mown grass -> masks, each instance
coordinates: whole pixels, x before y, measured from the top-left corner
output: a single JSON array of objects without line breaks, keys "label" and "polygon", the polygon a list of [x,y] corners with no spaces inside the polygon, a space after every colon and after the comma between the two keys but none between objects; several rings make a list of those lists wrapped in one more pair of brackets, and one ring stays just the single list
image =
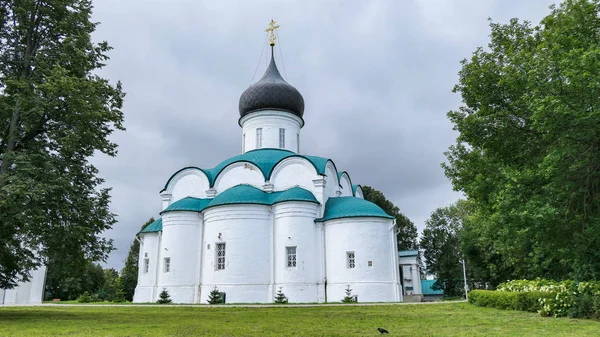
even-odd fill
[{"label": "mown grass", "polygon": [[99,306],[95,307],[79,306],[8,307],[0,308],[0,336],[209,336],[378,336],[377,327],[383,327],[390,331],[390,336],[565,336],[600,336],[600,322],[595,321],[560,318],[542,318],[538,314],[476,307],[467,303],[450,303],[446,304],[415,305],[285,307],[265,308],[217,307],[144,307],[124,306],[119,307]]}]

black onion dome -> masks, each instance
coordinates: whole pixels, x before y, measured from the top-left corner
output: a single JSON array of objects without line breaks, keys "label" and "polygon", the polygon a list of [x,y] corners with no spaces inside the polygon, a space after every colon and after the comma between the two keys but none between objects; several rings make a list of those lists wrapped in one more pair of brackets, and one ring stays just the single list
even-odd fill
[{"label": "black onion dome", "polygon": [[272,54],[271,61],[265,73],[260,80],[253,84],[242,93],[239,102],[239,111],[241,117],[255,111],[268,109],[277,110],[283,110],[292,113],[301,118],[304,112],[304,99],[298,90],[283,79],[278,70]]}]

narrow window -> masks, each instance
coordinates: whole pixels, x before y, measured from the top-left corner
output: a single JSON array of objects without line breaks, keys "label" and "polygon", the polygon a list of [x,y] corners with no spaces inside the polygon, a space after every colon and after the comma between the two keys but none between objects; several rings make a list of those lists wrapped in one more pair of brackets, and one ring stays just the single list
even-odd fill
[{"label": "narrow window", "polygon": [[245,142],[246,136],[244,132],[243,137],[242,148],[242,152],[245,152]]},{"label": "narrow window", "polygon": [[144,260],[143,269],[143,273],[146,274],[149,272],[149,258],[145,258]]},{"label": "narrow window", "polygon": [[355,252],[347,252],[347,267],[350,268],[355,268]]},{"label": "narrow window", "polygon": [[293,247],[286,247],[287,263],[287,267],[292,268],[296,267],[297,263],[296,258],[296,248],[295,246]]},{"label": "narrow window", "polygon": [[216,269],[219,270],[224,270],[225,268],[226,245],[225,243],[216,243],[217,258]]},{"label": "narrow window", "polygon": [[164,267],[164,273],[169,273],[170,271],[170,257],[165,257],[164,260],[164,265],[163,263]]},{"label": "narrow window", "polygon": [[256,131],[256,148],[258,149],[262,147],[262,128],[257,128]]},{"label": "narrow window", "polygon": [[297,134],[297,153],[300,153],[300,145],[299,134]]},{"label": "narrow window", "polygon": [[285,130],[284,128],[280,128],[279,131],[279,147],[282,149],[286,148],[285,147]]}]

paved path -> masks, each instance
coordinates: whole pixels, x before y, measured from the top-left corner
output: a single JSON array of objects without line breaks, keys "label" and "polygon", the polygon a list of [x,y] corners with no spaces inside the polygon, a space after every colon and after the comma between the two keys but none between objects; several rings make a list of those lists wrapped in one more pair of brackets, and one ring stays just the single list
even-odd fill
[{"label": "paved path", "polygon": [[362,303],[350,304],[338,303],[316,304],[231,304],[219,305],[197,304],[143,304],[69,304],[54,303],[32,304],[8,305],[0,305],[0,307],[21,307],[25,306],[30,307],[50,307],[55,306],[98,307],[187,307],[210,308],[264,308],[287,307],[325,307],[348,306],[360,306],[413,305],[430,305],[443,304],[462,303],[467,302],[464,300],[457,301],[446,301],[424,302],[405,302],[383,303]]}]

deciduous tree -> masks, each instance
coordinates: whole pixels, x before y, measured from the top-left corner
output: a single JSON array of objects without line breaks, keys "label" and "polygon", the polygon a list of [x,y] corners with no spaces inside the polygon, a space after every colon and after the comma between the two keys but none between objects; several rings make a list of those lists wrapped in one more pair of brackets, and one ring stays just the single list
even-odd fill
[{"label": "deciduous tree", "polygon": [[600,0],[567,0],[558,6],[551,6],[551,13],[537,26],[515,19],[506,24],[491,23],[490,43],[487,48],[478,48],[468,61],[464,59],[455,91],[461,94],[464,105],[457,111],[450,111],[448,115],[459,135],[456,143],[447,153],[448,162],[444,167],[456,190],[462,191],[475,206],[474,219],[465,228],[465,251],[481,273],[495,284],[510,278],[572,278],[587,280],[600,278],[600,156]]},{"label": "deciduous tree", "polygon": [[28,271],[51,259],[56,263],[64,262],[61,268],[83,268],[87,259],[96,261],[105,259],[112,248],[112,242],[99,235],[115,223],[115,217],[109,210],[109,189],[100,187],[103,181],[98,175],[98,170],[87,160],[93,155],[101,153],[114,157],[117,145],[108,139],[113,130],[123,130],[123,115],[121,111],[124,94],[119,83],[113,85],[97,74],[108,58],[106,53],[111,49],[106,42],[94,43],[91,38],[97,24],[91,21],[92,5],[91,0],[21,0],[23,1],[0,1],[0,288],[11,288],[20,280],[28,279]]}]

